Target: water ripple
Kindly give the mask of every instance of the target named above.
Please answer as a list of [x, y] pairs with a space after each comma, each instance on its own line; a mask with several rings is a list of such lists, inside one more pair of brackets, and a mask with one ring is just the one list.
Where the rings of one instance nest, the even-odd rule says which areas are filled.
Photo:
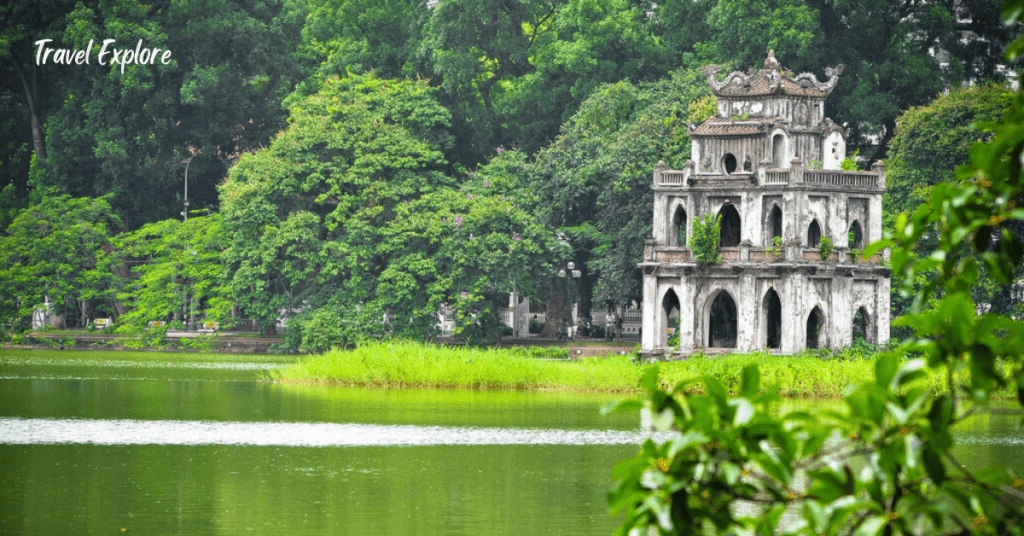
[[648, 435], [637, 431], [598, 430], [522, 429], [338, 423], [250, 422], [104, 420], [0, 418], [0, 444], [83, 444], [116, 445], [150, 444], [159, 445], [234, 445], [320, 447], [341, 446], [417, 446], [440, 445], [599, 445], [640, 444]]

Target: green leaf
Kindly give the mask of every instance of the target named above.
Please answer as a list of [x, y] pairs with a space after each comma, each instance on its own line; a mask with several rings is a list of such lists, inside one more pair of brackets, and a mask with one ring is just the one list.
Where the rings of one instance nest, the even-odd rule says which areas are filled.
[[882, 532], [886, 524], [886, 518], [879, 516], [870, 516], [858, 525], [856, 529], [853, 533], [853, 536], [876, 536]]
[[612, 413], [628, 413], [640, 411], [643, 407], [643, 402], [638, 399], [629, 399], [618, 402], [613, 402], [603, 405], [601, 409], [601, 414], [606, 415]]
[[740, 391], [740, 395], [744, 397], [753, 397], [760, 391], [760, 373], [757, 365], [746, 365], [742, 371], [742, 378]]
[[937, 485], [941, 485], [946, 481], [947, 477], [946, 470], [939, 452], [934, 449], [931, 445], [926, 445], [921, 453], [923, 462], [927, 473], [932, 482]]
[[875, 366], [875, 375], [876, 383], [880, 386], [887, 388], [890, 384], [898, 369], [899, 363], [899, 358], [894, 352], [885, 352], [876, 359]]

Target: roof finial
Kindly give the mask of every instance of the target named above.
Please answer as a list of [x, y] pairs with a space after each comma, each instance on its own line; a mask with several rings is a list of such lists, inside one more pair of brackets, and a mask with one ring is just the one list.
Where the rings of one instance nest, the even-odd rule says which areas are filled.
[[775, 56], [773, 48], [772, 50], [769, 50], [768, 55], [764, 63], [764, 68], [771, 70], [781, 70], [781, 66]]

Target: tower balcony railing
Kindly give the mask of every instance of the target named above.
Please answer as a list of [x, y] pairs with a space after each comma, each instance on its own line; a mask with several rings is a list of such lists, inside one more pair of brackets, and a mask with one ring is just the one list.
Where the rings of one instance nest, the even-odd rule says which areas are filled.
[[[827, 260], [822, 260], [820, 249], [802, 246], [794, 248], [786, 247], [761, 247], [741, 245], [737, 247], [722, 247], [718, 249], [723, 262], [749, 262], [760, 263], [793, 262], [835, 263], [848, 264], [880, 264], [883, 260], [881, 255], [877, 254], [868, 259], [862, 259], [849, 248], [835, 248], [830, 254]], [[658, 246], [645, 249], [644, 262], [673, 263], [689, 263], [694, 262], [692, 252], [688, 246]]]
[[[801, 184], [848, 188], [868, 188], [873, 189], [885, 187], [885, 166], [880, 161], [874, 164], [871, 171], [865, 171], [809, 168], [798, 159], [794, 159], [790, 168], [767, 168], [765, 161], [756, 171], [757, 182], [763, 185], [794, 185]], [[693, 163], [689, 160], [684, 170], [671, 170], [663, 168], [663, 163], [659, 163], [654, 172], [654, 187], [684, 188], [693, 184], [692, 179], [699, 185], [701, 180], [715, 176], [695, 175]], [[747, 172], [741, 176], [754, 180], [755, 175]]]
[[680, 187], [686, 185], [687, 173], [683, 171], [665, 171], [660, 174], [659, 186], [678, 186]]
[[800, 170], [786, 169], [767, 169], [764, 174], [763, 183], [772, 185], [787, 184], [796, 184], [800, 183], [832, 186], [877, 188], [880, 184], [880, 178], [877, 173], [866, 171], [827, 170], [809, 168]]

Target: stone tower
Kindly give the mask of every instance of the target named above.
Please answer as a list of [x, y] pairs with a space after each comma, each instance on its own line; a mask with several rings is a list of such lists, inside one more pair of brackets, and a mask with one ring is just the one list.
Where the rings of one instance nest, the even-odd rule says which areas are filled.
[[[826, 82], [807, 72], [794, 77], [783, 69], [770, 51], [762, 69], [731, 73], [722, 83], [715, 78], [720, 68], [711, 65], [703, 70], [718, 102], [716, 115], [699, 126], [690, 125], [691, 157], [681, 171], [669, 170], [660, 162], [653, 173], [654, 208], [653, 237], [646, 242], [643, 261], [638, 265], [643, 274], [643, 309], [642, 352], [653, 357], [665, 357], [668, 340], [677, 335], [680, 342], [671, 349], [683, 355], [700, 348], [729, 348], [744, 352], [762, 348], [789, 354], [808, 347], [840, 347], [852, 343], [855, 332], [873, 343], [884, 343], [889, 338], [890, 270], [879, 265], [880, 258], [861, 259], [855, 254], [867, 244], [881, 238], [881, 206], [885, 183], [884, 164], [876, 163], [870, 172], [839, 170], [846, 153], [847, 131], [824, 116], [824, 101], [834, 87], [844, 67], [826, 69]], [[695, 263], [688, 244], [696, 217], [721, 216], [719, 241], [720, 265]], [[823, 238], [829, 238], [834, 249], [823, 261]]]

